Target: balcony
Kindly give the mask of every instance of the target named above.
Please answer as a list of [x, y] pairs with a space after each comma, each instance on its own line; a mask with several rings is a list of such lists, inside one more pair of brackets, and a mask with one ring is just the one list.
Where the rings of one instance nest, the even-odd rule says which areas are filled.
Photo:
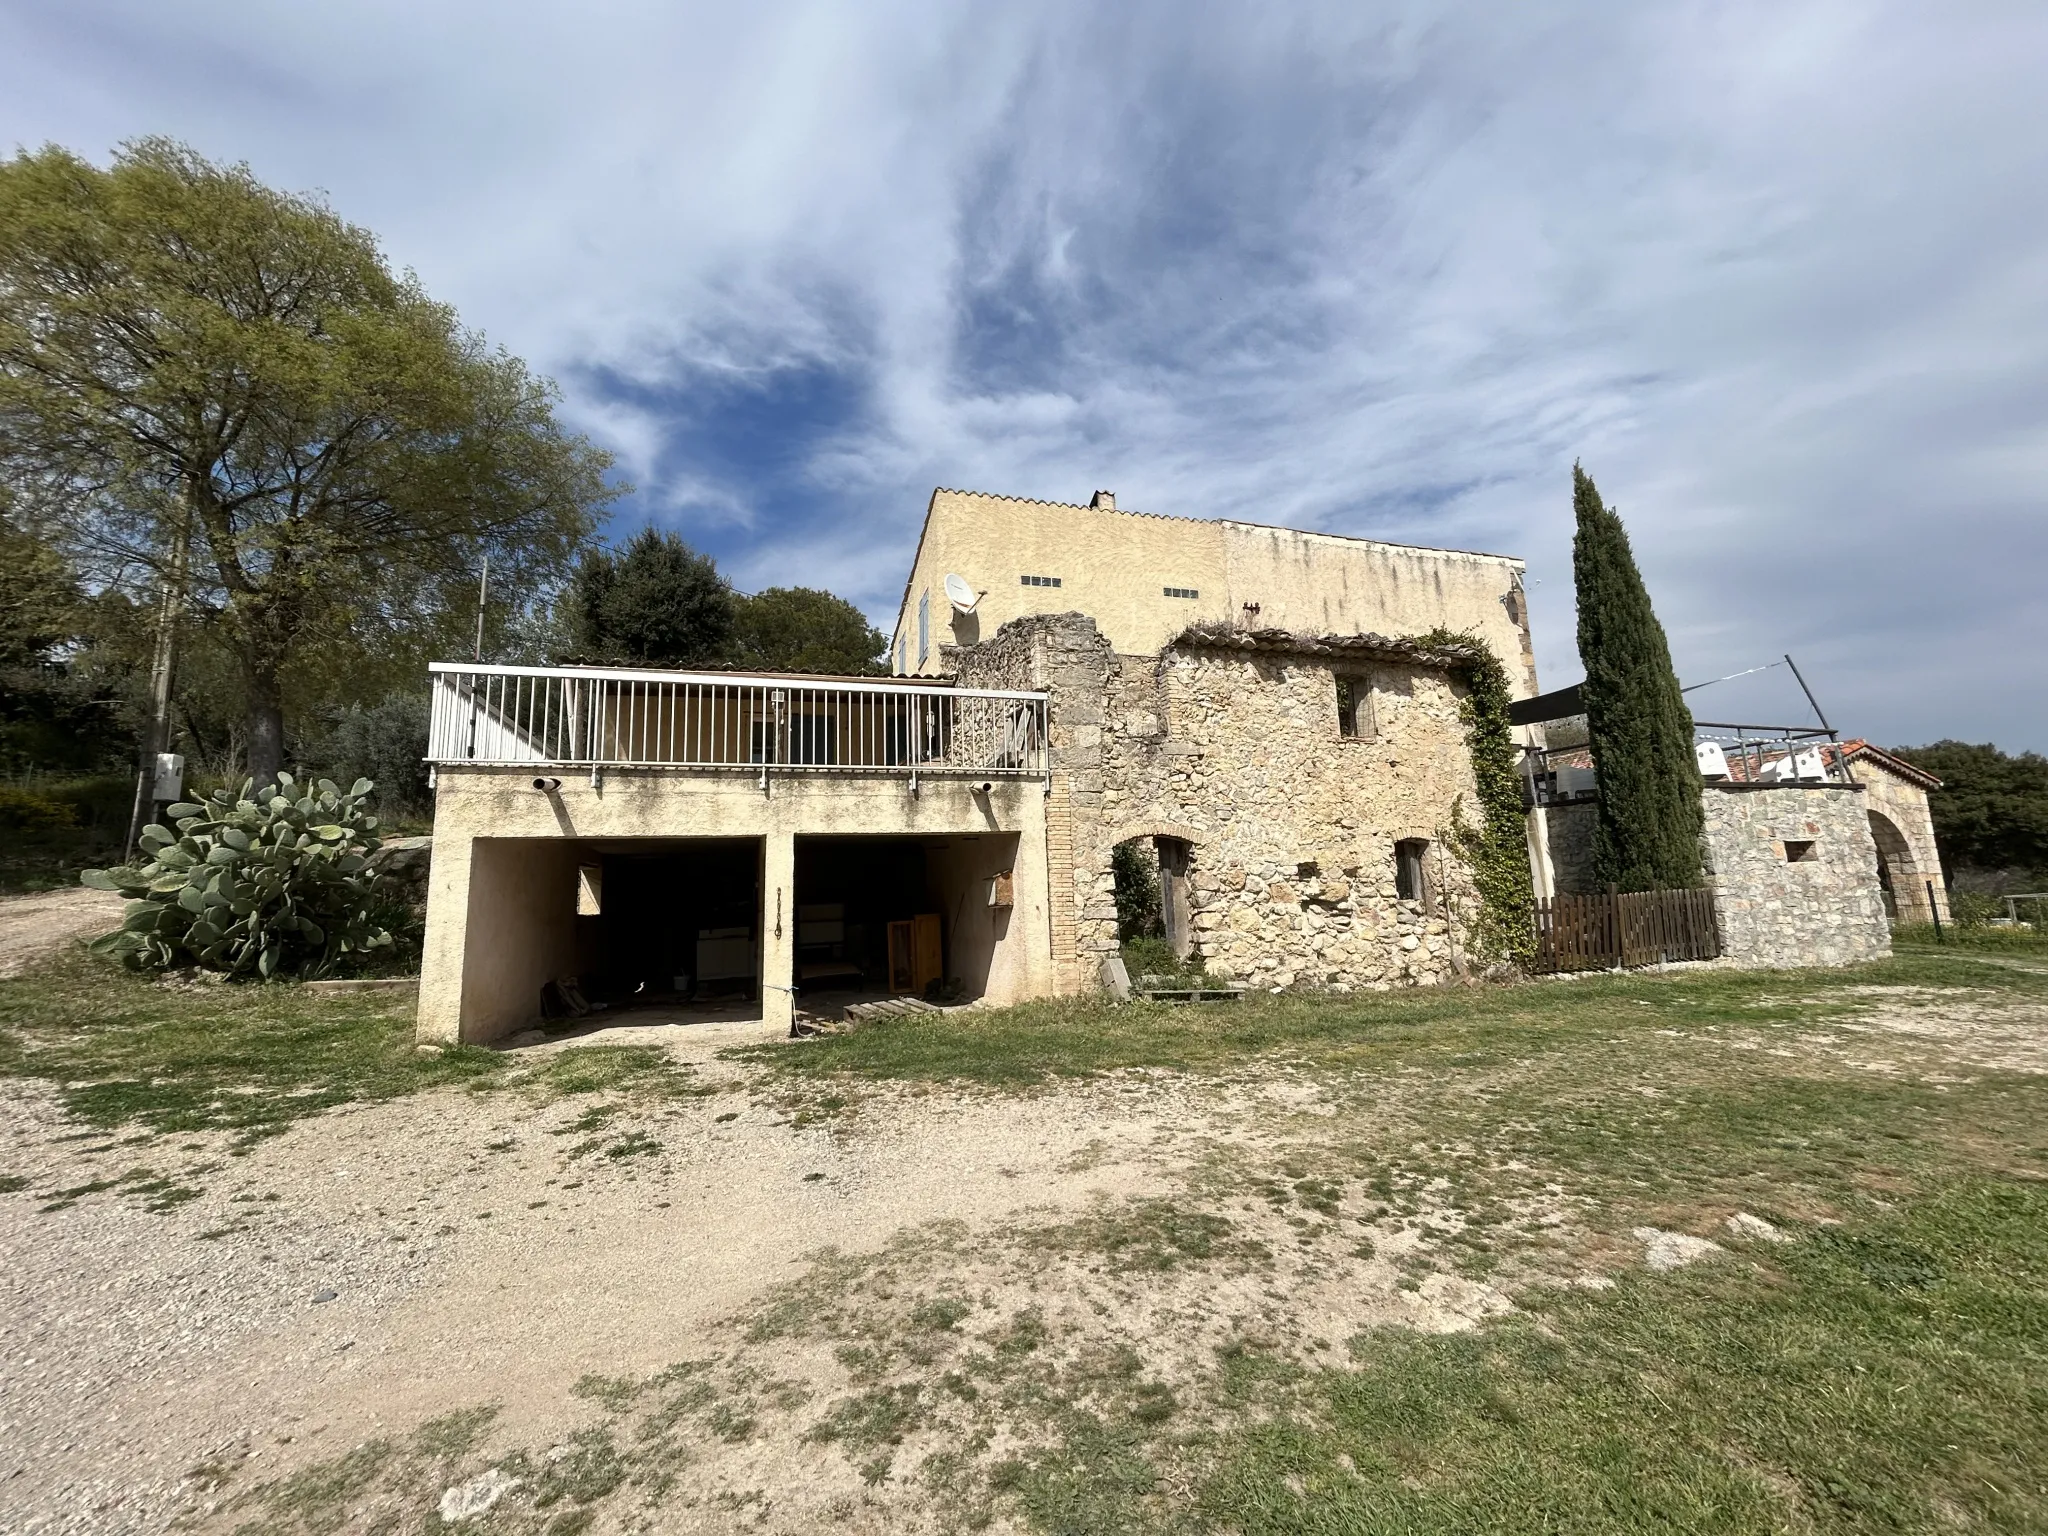
[[1047, 773], [1046, 695], [877, 681], [574, 667], [550, 668], [437, 663], [433, 665], [428, 761], [435, 765], [645, 769], [771, 774], [891, 773], [1022, 779]]

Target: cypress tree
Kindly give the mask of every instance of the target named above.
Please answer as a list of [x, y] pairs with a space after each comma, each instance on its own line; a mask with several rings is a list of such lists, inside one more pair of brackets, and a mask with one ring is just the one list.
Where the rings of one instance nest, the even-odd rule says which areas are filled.
[[1703, 813], [1692, 721], [1672, 665], [1666, 635], [1655, 615], [1620, 518], [1603, 505], [1593, 481], [1575, 464], [1573, 474], [1575, 515], [1574, 568], [1578, 616], [1577, 642], [1586, 674], [1583, 691], [1599, 796], [1593, 853], [1596, 878], [1626, 891], [1695, 887], [1700, 883]]

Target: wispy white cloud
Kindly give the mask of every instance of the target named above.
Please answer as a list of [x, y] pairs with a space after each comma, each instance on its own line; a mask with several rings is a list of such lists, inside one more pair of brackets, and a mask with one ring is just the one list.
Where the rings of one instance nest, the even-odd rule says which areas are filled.
[[889, 608], [933, 483], [1073, 498], [1109, 485], [1126, 505], [1517, 552], [1531, 559], [1541, 662], [1549, 679], [1572, 677], [1567, 469], [1582, 457], [1627, 518], [1687, 675], [1711, 676], [1794, 649], [1837, 717], [1883, 739], [1959, 734], [2048, 747], [2039, 573], [2048, 563], [2048, 206], [2036, 195], [2048, 163], [2048, 14], [2035, 3], [1936, 8], [1897, 3], [1224, 6], [938, 3], [277, 8], [252, 28], [246, 6], [81, 3], [0, 17], [0, 137], [104, 152], [122, 136], [167, 131], [289, 187], [321, 187], [470, 320], [563, 380], [570, 418], [619, 452], [641, 515], [676, 524], [716, 551], [743, 586], [807, 579]]

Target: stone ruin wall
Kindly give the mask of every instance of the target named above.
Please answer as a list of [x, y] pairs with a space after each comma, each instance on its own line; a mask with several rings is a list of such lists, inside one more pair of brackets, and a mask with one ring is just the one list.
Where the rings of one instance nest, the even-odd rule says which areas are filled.
[[[1890, 931], [1877, 879], [1877, 855], [1868, 820], [1865, 795], [1857, 786], [1793, 785], [1758, 788], [1703, 786], [1708, 874], [1714, 883], [1725, 958], [1748, 967], [1843, 966], [1889, 955]], [[1812, 842], [1813, 858], [1799, 863], [1786, 862], [1786, 840]]]
[[[1260, 987], [1351, 989], [1442, 983], [1464, 962], [1463, 932], [1477, 901], [1467, 872], [1440, 847], [1456, 801], [1476, 820], [1476, 796], [1460, 708], [1462, 688], [1441, 672], [1417, 664], [1244, 651], [1171, 649], [1157, 657], [1116, 656], [1089, 618], [1068, 614], [1013, 621], [986, 644], [948, 655], [963, 686], [1043, 688], [1050, 693], [1053, 770], [1048, 825], [1055, 951], [1068, 959], [1066, 990], [1096, 986], [1102, 961], [1117, 952], [1111, 849], [1131, 837], [1177, 836], [1191, 844], [1188, 897], [1194, 947], [1212, 974]], [[1378, 732], [1370, 741], [1339, 736], [1334, 681], [1339, 673], [1375, 682]], [[1431, 842], [1429, 901], [1402, 901], [1396, 894], [1393, 844], [1404, 837]]]
[[[1847, 965], [1890, 953], [1889, 929], [1876, 876], [1876, 849], [1870, 832], [1863, 793], [1846, 785], [1729, 786], [1702, 784], [1705, 819], [1704, 865], [1714, 889], [1724, 964], [1755, 968]], [[1586, 802], [1548, 808], [1546, 816], [1553, 871], [1561, 894], [1598, 894], [1590, 860], [1597, 805]], [[1797, 864], [1785, 861], [1785, 840], [1812, 841], [1814, 858]]]

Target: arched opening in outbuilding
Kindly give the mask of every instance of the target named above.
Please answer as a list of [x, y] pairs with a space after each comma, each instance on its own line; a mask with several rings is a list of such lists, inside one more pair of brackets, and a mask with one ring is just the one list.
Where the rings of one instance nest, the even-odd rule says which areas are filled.
[[1887, 916], [1893, 921], [1929, 921], [1925, 892], [1908, 843], [1901, 829], [1882, 812], [1870, 809], [1868, 816], [1878, 860], [1878, 877]]

